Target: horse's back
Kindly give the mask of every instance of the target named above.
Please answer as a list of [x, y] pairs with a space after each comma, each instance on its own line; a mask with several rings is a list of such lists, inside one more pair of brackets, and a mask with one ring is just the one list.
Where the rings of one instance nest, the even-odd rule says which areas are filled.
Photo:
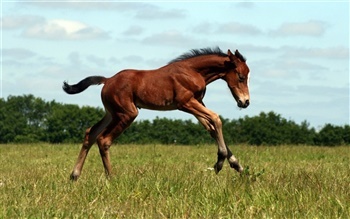
[[125, 104], [125, 102], [133, 102], [137, 107], [158, 110], [169, 110], [176, 109], [174, 102], [174, 85], [172, 75], [165, 72], [160, 72], [156, 70], [139, 70], [127, 69], [116, 74], [107, 80], [101, 92], [102, 100], [104, 102], [110, 102], [117, 99], [120, 104]]

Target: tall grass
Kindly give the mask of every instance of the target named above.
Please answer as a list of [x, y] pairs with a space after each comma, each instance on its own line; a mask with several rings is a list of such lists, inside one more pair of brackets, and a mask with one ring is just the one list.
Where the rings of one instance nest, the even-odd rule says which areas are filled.
[[80, 148], [78, 145], [58, 145], [38, 144], [36, 145], [0, 145], [0, 218], [350, 218], [350, 158], [349, 147], [331, 147], [290, 146], [268, 147], [236, 146], [231, 148], [245, 167], [245, 173], [241, 176], [225, 165], [222, 171], [217, 176], [211, 168], [216, 160], [216, 148], [212, 146], [174, 146], [152, 145], [143, 146], [127, 145], [113, 145], [111, 155], [114, 174], [110, 179], [106, 179], [96, 146], [92, 148], [86, 162], [81, 176], [78, 181], [73, 183], [69, 181], [69, 176]]

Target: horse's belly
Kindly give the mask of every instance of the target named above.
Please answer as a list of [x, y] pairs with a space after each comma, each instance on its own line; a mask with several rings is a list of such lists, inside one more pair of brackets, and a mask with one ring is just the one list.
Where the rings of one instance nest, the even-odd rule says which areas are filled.
[[147, 103], [149, 104], [138, 102], [136, 104], [137, 108], [139, 108], [154, 110], [162, 110], [160, 111], [165, 110], [163, 111], [169, 110], [173, 110], [177, 109], [177, 106], [174, 104], [162, 104], [164, 105], [151, 104]]
[[[155, 79], [151, 78], [146, 78], [135, 88], [136, 90], [134, 93], [134, 99], [136, 106], [140, 108], [144, 108], [154, 110], [173, 110], [177, 109], [177, 102], [175, 97], [176, 95], [174, 91], [175, 89], [172, 80], [169, 80], [169, 76], [165, 78], [159, 78]], [[149, 83], [145, 83], [146, 80]]]
[[153, 99], [152, 98], [149, 100], [145, 100], [139, 99], [135, 101], [136, 106], [139, 108], [141, 108], [153, 110], [173, 110], [177, 109], [177, 104], [172, 100], [174, 99], [157, 99], [159, 100]]

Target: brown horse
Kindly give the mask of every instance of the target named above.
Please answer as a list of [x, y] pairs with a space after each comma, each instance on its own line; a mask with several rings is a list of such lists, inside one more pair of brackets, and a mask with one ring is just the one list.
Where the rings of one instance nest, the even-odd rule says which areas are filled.
[[242, 167], [224, 142], [222, 131], [222, 124], [218, 115], [206, 108], [202, 100], [208, 84], [218, 79], [222, 79], [226, 81], [231, 92], [237, 103], [238, 107], [245, 108], [249, 106], [249, 92], [248, 88], [249, 78], [249, 69], [246, 63], [246, 59], [236, 50], [234, 55], [229, 49], [226, 55], [219, 48], [211, 49], [192, 50], [172, 61], [167, 65], [155, 70], [124, 70], [109, 78], [98, 76], [87, 77], [75, 85], [69, 85], [64, 81], [63, 90], [70, 95], [82, 92], [91, 85], [104, 84], [101, 93], [101, 98], [105, 108], [106, 114], [99, 122], [86, 130], [84, 141], [76, 163], [70, 177], [76, 181], [80, 175], [86, 157], [91, 146], [97, 141], [106, 174], [110, 175], [111, 169], [109, 149], [114, 139], [118, 137], [134, 120], [138, 114], [138, 108], [142, 108], [154, 110], [180, 110], [194, 115], [216, 141], [218, 146], [217, 161], [214, 167], [216, 174], [221, 170], [224, 162], [227, 157], [230, 166], [239, 172], [243, 171]]

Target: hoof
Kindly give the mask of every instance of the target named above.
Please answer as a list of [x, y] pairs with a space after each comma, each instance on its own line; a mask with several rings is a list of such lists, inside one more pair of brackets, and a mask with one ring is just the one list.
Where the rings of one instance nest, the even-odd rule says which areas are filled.
[[73, 181], [77, 181], [79, 176], [74, 174], [73, 172], [70, 176], [70, 180]]
[[221, 171], [223, 164], [221, 163], [216, 163], [214, 166], [215, 173], [217, 174]]
[[238, 163], [230, 163], [231, 168], [235, 169], [237, 172], [242, 173], [243, 173], [244, 170], [242, 166]]

